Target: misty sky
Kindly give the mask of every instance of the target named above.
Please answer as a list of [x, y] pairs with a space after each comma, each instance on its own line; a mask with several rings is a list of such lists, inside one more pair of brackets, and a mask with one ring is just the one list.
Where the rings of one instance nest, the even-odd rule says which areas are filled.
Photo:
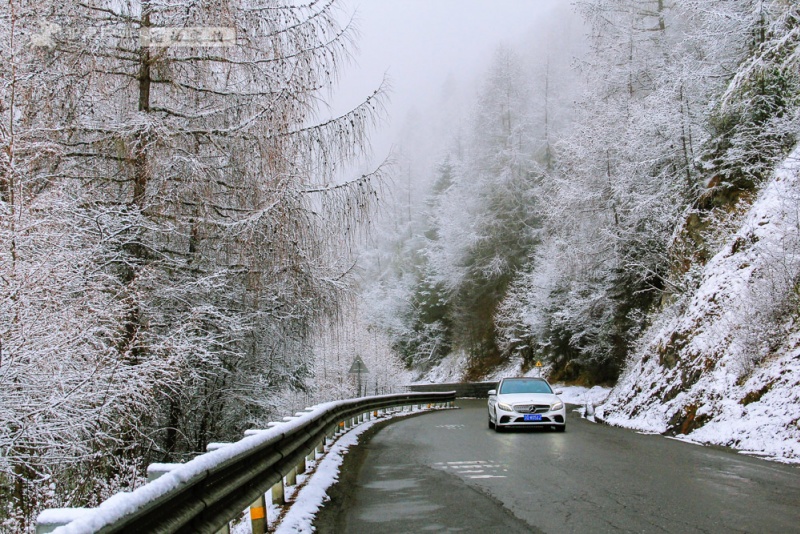
[[376, 88], [386, 73], [391, 82], [390, 123], [372, 137], [377, 158], [385, 155], [394, 139], [396, 130], [412, 107], [424, 105], [438, 95], [448, 74], [469, 80], [483, 70], [495, 49], [500, 43], [515, 44], [529, 35], [534, 26], [542, 27], [542, 21], [555, 16], [555, 11], [569, 5], [571, 0], [347, 0], [345, 6], [349, 14], [355, 11], [360, 35], [354, 64], [345, 69], [332, 104], [335, 113], [359, 103]]

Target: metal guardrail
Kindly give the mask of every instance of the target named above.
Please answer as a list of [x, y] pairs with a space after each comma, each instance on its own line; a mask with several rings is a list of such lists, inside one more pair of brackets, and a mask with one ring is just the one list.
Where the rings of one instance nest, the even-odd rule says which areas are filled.
[[[116, 494], [95, 509], [75, 510], [75, 519], [67, 523], [62, 519], [60, 528], [51, 529], [58, 521], [48, 524], [48, 510], [39, 516], [37, 532], [52, 532], [60, 534], [155, 533], [203, 533], [214, 534], [225, 530], [230, 521], [236, 518], [253, 503], [264, 502], [264, 494], [277, 484], [282, 484], [285, 476], [295, 476], [298, 466], [304, 468], [306, 458], [323, 448], [327, 440], [341, 429], [350, 428], [355, 420], [381, 410], [408, 406], [433, 404], [450, 406], [455, 399], [455, 391], [377, 396], [326, 403], [313, 408], [294, 419], [248, 436], [242, 440], [197, 457], [168, 471], [164, 475], [128, 494]], [[49, 517], [70, 517], [70, 510], [54, 511]]]

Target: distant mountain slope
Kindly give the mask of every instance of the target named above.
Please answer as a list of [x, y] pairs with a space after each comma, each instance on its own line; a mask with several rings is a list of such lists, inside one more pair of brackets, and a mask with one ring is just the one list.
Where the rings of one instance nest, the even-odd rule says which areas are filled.
[[661, 312], [643, 337], [641, 347], [628, 364], [627, 370], [597, 413], [609, 423], [657, 433], [682, 434], [694, 441], [728, 446], [771, 456], [784, 461], [800, 463], [800, 327], [798, 308], [800, 289], [800, 148], [795, 148], [761, 191], [739, 229], [705, 266], [699, 287], [690, 298]]

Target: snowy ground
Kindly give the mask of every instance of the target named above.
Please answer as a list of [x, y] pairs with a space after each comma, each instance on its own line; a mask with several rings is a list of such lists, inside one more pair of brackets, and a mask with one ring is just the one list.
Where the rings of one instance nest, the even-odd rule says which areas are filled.
[[441, 362], [419, 378], [415, 383], [425, 384], [432, 383], [445, 383], [460, 382], [464, 374], [467, 364], [467, 356], [463, 353], [452, 353], [443, 358]]
[[595, 406], [603, 402], [610, 393], [611, 389], [599, 386], [595, 386], [591, 388], [587, 388], [579, 386], [561, 386], [557, 384], [553, 384], [553, 389], [563, 391], [559, 396], [565, 403], [585, 406], [588, 402]]
[[676, 434], [686, 441], [727, 446], [787, 463], [800, 463], [800, 323], [797, 319], [797, 281], [800, 273], [800, 151], [798, 147], [776, 171], [774, 178], [763, 189], [745, 217], [739, 229], [704, 267], [698, 288], [689, 300], [662, 311], [644, 337], [645, 343], [597, 414], [611, 424], [651, 432]]

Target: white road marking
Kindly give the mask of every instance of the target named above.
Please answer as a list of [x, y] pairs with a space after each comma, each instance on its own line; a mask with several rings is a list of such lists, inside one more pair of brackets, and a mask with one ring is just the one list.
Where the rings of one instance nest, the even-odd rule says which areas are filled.
[[477, 460], [473, 461], [461, 461], [437, 462], [433, 465], [441, 469], [447, 470], [451, 470], [456, 474], [465, 478], [478, 479], [507, 478], [507, 475], [492, 474], [490, 473], [508, 472], [508, 465], [495, 463], [483, 460]]
[[500, 465], [484, 464], [474, 464], [472, 465], [448, 466], [443, 466], [444, 468], [459, 469], [467, 469], [478, 468], [478, 467], [482, 468], [499, 469], [504, 467]]

